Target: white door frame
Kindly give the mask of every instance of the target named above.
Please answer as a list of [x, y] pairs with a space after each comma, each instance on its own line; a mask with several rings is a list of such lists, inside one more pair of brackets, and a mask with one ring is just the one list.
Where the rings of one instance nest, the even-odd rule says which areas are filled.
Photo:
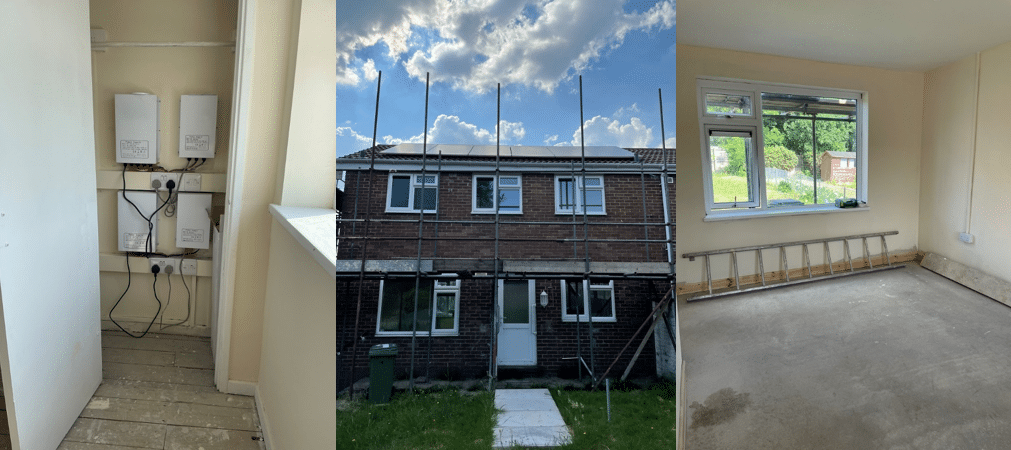
[[[531, 350], [532, 360], [530, 366], [537, 366], [536, 338], [537, 332], [536, 319], [535, 280], [508, 280], [500, 279], [498, 283], [496, 305], [498, 309], [497, 320], [496, 346], [499, 350], [496, 355], [495, 362], [496, 370], [500, 365], [504, 365], [500, 362], [501, 348], [499, 341], [503, 329], [507, 326], [504, 322], [504, 286], [506, 281], [524, 281], [528, 283], [529, 325], [530, 332], [533, 336], [533, 346]], [[512, 366], [515, 364], [503, 364], [507, 366]]]
[[256, 0], [239, 0], [235, 50], [235, 67], [229, 138], [229, 164], [227, 175], [226, 205], [221, 225], [222, 240], [221, 247], [221, 270], [218, 286], [212, 286], [219, 291], [218, 319], [212, 326], [215, 342], [214, 354], [215, 384], [219, 392], [252, 395], [247, 386], [230, 386], [229, 373], [231, 327], [234, 299], [239, 221], [242, 210], [242, 191], [247, 143], [252, 89], [254, 39], [255, 35]]

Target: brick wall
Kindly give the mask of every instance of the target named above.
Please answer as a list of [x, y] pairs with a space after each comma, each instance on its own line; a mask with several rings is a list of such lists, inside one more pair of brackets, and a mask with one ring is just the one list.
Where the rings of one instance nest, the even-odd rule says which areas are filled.
[[[562, 239], [583, 238], [582, 214], [577, 214], [574, 228], [572, 214], [554, 214], [554, 174], [524, 174], [522, 178], [522, 215], [501, 214], [500, 221], [552, 221], [559, 225], [500, 224], [500, 259], [548, 259], [583, 258], [585, 254], [583, 242], [558, 242]], [[664, 222], [661, 199], [660, 176], [647, 174], [642, 185], [638, 174], [604, 175], [605, 216], [588, 216], [589, 223], [610, 222]], [[478, 240], [445, 240], [423, 242], [421, 250], [422, 258], [494, 257], [494, 224], [439, 224], [425, 223], [423, 237], [461, 238]], [[371, 203], [371, 218], [403, 220], [420, 218], [418, 213], [385, 213], [388, 172], [375, 172], [369, 200], [369, 173], [348, 172], [343, 210], [345, 218], [352, 218], [357, 204], [357, 218], [364, 218]], [[494, 214], [472, 214], [472, 173], [441, 173], [438, 187], [439, 193], [438, 220], [461, 220], [494, 221]], [[418, 223], [373, 223], [369, 226], [369, 235], [382, 238], [370, 242], [367, 258], [372, 259], [413, 258], [417, 256]], [[595, 261], [663, 261], [667, 259], [664, 243], [649, 244], [647, 258], [647, 243], [619, 243], [589, 243], [589, 255]], [[592, 239], [646, 239], [666, 239], [663, 225], [651, 226], [589, 225], [588, 236]], [[342, 244], [337, 259], [358, 259], [362, 255], [351, 246]], [[352, 234], [352, 225], [344, 223], [342, 233], [346, 236]], [[669, 186], [672, 209], [675, 203], [674, 183]], [[363, 224], [353, 226], [356, 235], [364, 234]], [[552, 241], [509, 241], [526, 238], [547, 239]], [[425, 213], [425, 220], [436, 219], [436, 214]], [[643, 197], [646, 201], [644, 216]]]
[[[466, 279], [461, 282], [459, 336], [418, 337], [415, 341], [415, 374], [424, 375], [427, 367], [430, 377], [478, 378], [486, 376], [489, 366], [489, 346], [493, 293], [493, 279]], [[630, 337], [646, 318], [659, 298], [670, 287], [658, 282], [651, 289], [648, 281], [615, 280], [615, 304], [617, 323], [595, 322], [594, 366], [598, 375], [603, 373]], [[577, 322], [562, 322], [560, 280], [537, 280], [535, 292], [547, 291], [549, 298], [548, 307], [536, 306], [535, 316], [537, 325], [537, 369], [547, 375], [575, 376], [575, 362], [561, 358], [577, 356]], [[396, 343], [400, 349], [394, 362], [399, 377], [405, 376], [410, 365], [411, 351], [411, 337], [376, 337], [379, 290], [379, 280], [366, 280], [363, 285], [361, 314], [359, 319], [356, 379], [368, 376], [368, 350], [373, 344]], [[357, 280], [338, 282], [338, 322], [342, 324], [338, 337], [338, 388], [346, 387], [350, 376], [351, 352], [358, 293]], [[654, 339], [649, 339], [633, 370], [634, 375], [655, 375]], [[611, 377], [621, 376], [642, 338], [641, 333], [612, 370]], [[580, 331], [584, 360], [590, 361], [588, 324], [584, 322]]]

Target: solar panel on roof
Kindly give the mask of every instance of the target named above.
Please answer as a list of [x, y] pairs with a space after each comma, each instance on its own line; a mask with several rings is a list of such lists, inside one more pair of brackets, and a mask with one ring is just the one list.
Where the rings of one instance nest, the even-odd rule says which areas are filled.
[[[579, 159], [584, 153], [580, 147], [562, 146], [499, 146], [498, 153], [500, 157]], [[427, 148], [427, 155], [436, 155], [440, 153], [445, 156], [496, 157], [496, 146], [492, 145], [429, 144]], [[585, 157], [589, 159], [634, 159], [634, 154], [624, 149], [613, 146], [586, 146], [585, 151]], [[415, 143], [403, 143], [382, 151], [383, 154], [402, 155], [422, 155], [423, 145]]]
[[[496, 146], [492, 145], [476, 145], [471, 147], [470, 156], [475, 157], [496, 157]], [[509, 157], [512, 155], [509, 146], [499, 146], [499, 153], [500, 157]]]

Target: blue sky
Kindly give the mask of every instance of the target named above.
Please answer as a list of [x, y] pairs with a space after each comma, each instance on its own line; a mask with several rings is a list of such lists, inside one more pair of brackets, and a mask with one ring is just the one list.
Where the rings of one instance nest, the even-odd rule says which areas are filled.
[[661, 139], [658, 88], [663, 90], [667, 147], [674, 148], [675, 50], [676, 17], [674, 0], [400, 0], [382, 1], [348, 0], [337, 18], [337, 157], [371, 146], [378, 70], [383, 72], [376, 143], [421, 142], [425, 126], [424, 108], [426, 71], [430, 78], [428, 121], [428, 143], [495, 144], [496, 83], [501, 83], [501, 142], [505, 145], [579, 145], [579, 116], [578, 75], [583, 77], [585, 145], [614, 145], [628, 147], [660, 147]]

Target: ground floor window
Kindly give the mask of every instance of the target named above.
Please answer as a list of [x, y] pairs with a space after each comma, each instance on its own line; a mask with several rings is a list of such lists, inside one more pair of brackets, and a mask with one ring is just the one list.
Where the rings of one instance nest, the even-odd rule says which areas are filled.
[[614, 301], [614, 280], [591, 279], [587, 281], [578, 280], [568, 281], [561, 280], [563, 321], [574, 321], [578, 320], [583, 321], [587, 320], [586, 310], [589, 309], [593, 322], [612, 322], [616, 321]]
[[[376, 334], [382, 336], [391, 336], [412, 335], [414, 320], [417, 317], [416, 328], [418, 335], [457, 335], [459, 327], [459, 315], [460, 281], [456, 279], [422, 279], [418, 282], [410, 278], [383, 280], [380, 285], [379, 311]], [[417, 296], [417, 313], [415, 316], [415, 296]]]

